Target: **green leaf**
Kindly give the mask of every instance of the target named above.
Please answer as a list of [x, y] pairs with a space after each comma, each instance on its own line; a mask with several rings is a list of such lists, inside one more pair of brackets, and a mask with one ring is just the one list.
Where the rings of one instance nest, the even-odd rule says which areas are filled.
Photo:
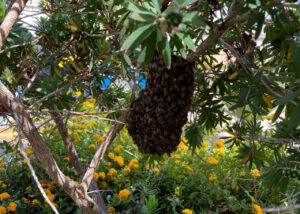
[[155, 45], [152, 45], [156, 43], [156, 32], [153, 32], [145, 42], [145, 46], [141, 52], [138, 58], [138, 62], [141, 63], [145, 62], [147, 63], [151, 62], [155, 48]]
[[147, 9], [141, 6], [134, 4], [130, 2], [130, 4], [129, 2], [126, 8], [131, 11], [134, 12], [142, 13], [146, 13], [149, 12]]
[[159, 0], [152, 0], [153, 5], [158, 13], [161, 14], [161, 8], [160, 10], [162, 2]]
[[155, 29], [155, 23], [151, 23], [139, 28], [135, 31], [127, 38], [122, 47], [123, 49], [127, 50], [136, 48], [139, 44], [141, 44], [144, 40], [148, 38], [148, 37]]
[[132, 65], [131, 61], [129, 57], [126, 53], [123, 53], [122, 55], [127, 65], [130, 66]]
[[294, 62], [294, 68], [295, 66], [297, 76], [300, 77], [300, 51], [296, 44], [294, 42], [290, 42], [290, 47], [292, 55]]
[[210, 30], [209, 35], [211, 43], [213, 50], [215, 48], [216, 44], [214, 33], [214, 31], [212, 30]]
[[195, 2], [197, 0], [177, 0], [177, 3], [182, 7], [186, 6]]
[[286, 104], [290, 101], [296, 98], [300, 95], [300, 88], [297, 89], [297, 90], [292, 93], [291, 93], [280, 98], [277, 102], [279, 105], [284, 104]]
[[272, 122], [275, 122], [277, 120], [281, 113], [284, 108], [284, 105], [279, 105], [276, 111], [272, 120]]
[[158, 48], [160, 53], [162, 54], [164, 62], [166, 66], [170, 66], [171, 64], [171, 51], [169, 43], [166, 38], [163, 37], [160, 31], [158, 31]]
[[291, 115], [290, 120], [288, 125], [288, 129], [290, 130], [296, 128], [300, 123], [300, 102], [295, 109], [293, 111]]
[[130, 14], [129, 17], [130, 18], [137, 21], [142, 22], [150, 22], [154, 21], [157, 17], [156, 18], [155, 14], [151, 13], [152, 12], [142, 13], [134, 12]]
[[257, 16], [257, 25], [255, 35], [255, 39], [256, 39], [258, 38], [260, 34], [264, 23], [265, 18], [265, 14], [263, 11], [261, 14], [260, 12]]

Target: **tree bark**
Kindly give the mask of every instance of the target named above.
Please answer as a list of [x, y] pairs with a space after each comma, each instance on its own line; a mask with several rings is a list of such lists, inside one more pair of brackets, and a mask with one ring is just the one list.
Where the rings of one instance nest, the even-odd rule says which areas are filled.
[[[59, 132], [63, 141], [69, 156], [72, 164], [78, 173], [80, 177], [83, 177], [86, 170], [85, 168], [80, 161], [76, 149], [72, 140], [69, 134], [68, 135], [68, 130], [61, 116], [58, 112], [52, 112], [50, 113], [56, 124]], [[96, 207], [99, 212], [105, 214], [109, 214], [109, 212], [106, 206], [101, 192], [99, 192], [99, 189], [95, 180], [93, 179], [90, 186], [89, 187], [89, 191], [96, 191], [92, 193], [92, 196], [96, 204]]]
[[17, 0], [12, 6], [10, 10], [5, 17], [0, 27], [0, 50], [1, 50], [7, 37], [8, 37], [9, 33], [16, 21], [20, 14], [23, 10], [28, 0]]
[[32, 146], [34, 151], [42, 166], [46, 171], [52, 180], [68, 194], [76, 203], [80, 207], [84, 213], [89, 214], [99, 214], [99, 212], [93, 210], [93, 206], [94, 204], [88, 196], [80, 191], [79, 187], [73, 182], [66, 177], [59, 168], [50, 151], [46, 144], [43, 140], [35, 126], [29, 114], [25, 109], [20, 100], [14, 97], [12, 93], [8, 90], [2, 82], [0, 82], [0, 105], [2, 105], [13, 115], [12, 106], [12, 102], [15, 102], [16, 111], [22, 131]]

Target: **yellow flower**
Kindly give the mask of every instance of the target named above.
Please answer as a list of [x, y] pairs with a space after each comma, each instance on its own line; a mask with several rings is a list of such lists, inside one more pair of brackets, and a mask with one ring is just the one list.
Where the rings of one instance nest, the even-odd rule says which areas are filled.
[[26, 198], [24, 197], [23, 196], [21, 200], [26, 204], [29, 204], [31, 202]]
[[95, 149], [96, 148], [95, 144], [91, 144], [91, 146], [90, 144], [88, 148], [91, 149]]
[[215, 181], [213, 180], [217, 181], [217, 180], [216, 176], [212, 175], [209, 177], [210, 182], [211, 181]]
[[60, 61], [58, 65], [59, 67], [63, 68], [64, 67], [63, 64], [64, 64], [63, 61]]
[[119, 193], [119, 197], [121, 201], [123, 198], [127, 198], [129, 196], [130, 192], [129, 190], [125, 189], [121, 190]]
[[74, 142], [74, 143], [78, 143], [80, 141], [80, 137], [78, 136], [76, 136]]
[[97, 181], [99, 177], [98, 173], [95, 172], [93, 176], [93, 178], [96, 182]]
[[2, 184], [1, 187], [4, 188], [7, 186], [6, 184]]
[[64, 157], [63, 160], [66, 161], [70, 162], [70, 158], [68, 157]]
[[0, 200], [4, 200], [10, 197], [10, 195], [6, 192], [1, 194], [0, 195]]
[[98, 175], [101, 179], [105, 179], [105, 173], [103, 172], [99, 172]]
[[109, 153], [108, 156], [110, 159], [114, 159], [114, 154], [113, 153]]
[[203, 141], [201, 145], [204, 147], [206, 147], [210, 144], [208, 142], [204, 141]]
[[199, 153], [200, 150], [197, 148], [195, 149], [195, 153]]
[[158, 168], [154, 168], [155, 173], [156, 171], [157, 177], [159, 175], [160, 171]]
[[111, 162], [104, 162], [104, 166], [106, 166], [110, 167], [111, 166]]
[[256, 204], [252, 204], [252, 210], [254, 214], [263, 214], [263, 211], [262, 211], [260, 206]]
[[219, 156], [223, 156], [224, 154], [223, 150], [224, 149], [220, 148], [216, 156], [219, 157]]
[[245, 172], [240, 172], [240, 176], [242, 177], [246, 176]]
[[257, 169], [253, 169], [252, 171], [251, 169], [251, 173], [253, 177], [260, 177], [260, 173]]
[[274, 116], [274, 114], [272, 114], [267, 116], [264, 118], [268, 120], [273, 120]]
[[92, 122], [87, 125], [90, 127], [90, 128], [94, 126], [95, 124], [95, 122]]
[[73, 133], [69, 130], [68, 129], [68, 134], [71, 135]]
[[12, 121], [11, 123], [12, 125], [16, 125], [16, 121]]
[[113, 214], [115, 212], [115, 208], [113, 207], [109, 207], [109, 210], [110, 214]]
[[123, 166], [124, 164], [124, 160], [122, 156], [116, 156], [114, 159], [114, 161], [118, 163], [119, 166]]
[[80, 183], [76, 181], [73, 182], [78, 186], [80, 186]]
[[17, 204], [13, 202], [9, 203], [9, 205], [7, 206], [7, 210], [10, 211], [15, 211], [17, 206]]
[[188, 148], [184, 143], [182, 140], [179, 145], [177, 147], [177, 151], [181, 151]]
[[125, 140], [123, 139], [121, 139], [121, 143], [125, 143]]
[[223, 148], [225, 146], [218, 140], [217, 140], [213, 143], [219, 148]]
[[123, 147], [122, 145], [118, 145], [112, 150], [115, 151], [119, 151], [124, 148]]
[[6, 214], [7, 212], [6, 213], [6, 208], [4, 206], [0, 206], [0, 214]]
[[209, 157], [207, 161], [208, 162], [213, 165], [217, 165], [218, 164], [218, 160], [217, 160], [213, 157]]
[[185, 166], [185, 167], [188, 171], [193, 172], [194, 170], [188, 165]]
[[172, 154], [171, 157], [177, 159], [179, 159], [181, 157], [177, 154]]
[[186, 209], [182, 211], [184, 214], [193, 214], [193, 211], [189, 209]]
[[35, 198], [32, 202], [33, 205], [41, 205], [41, 202], [36, 199]]
[[138, 163], [137, 159], [132, 159], [128, 165], [127, 168], [129, 171], [134, 170], [134, 169], [139, 167], [140, 166], [136, 163]]
[[113, 168], [109, 169], [109, 172], [106, 174], [109, 176], [111, 176], [117, 173], [117, 171]]
[[80, 91], [76, 91], [75, 93], [78, 97], [79, 96], [82, 94]]
[[5, 168], [1, 167], [0, 170], [1, 171], [5, 171]]
[[236, 147], [232, 149], [235, 151], [236, 153], [239, 149]]

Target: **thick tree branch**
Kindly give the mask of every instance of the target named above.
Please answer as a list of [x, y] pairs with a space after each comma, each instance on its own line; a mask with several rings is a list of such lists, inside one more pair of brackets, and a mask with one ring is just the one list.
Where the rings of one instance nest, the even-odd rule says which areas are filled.
[[92, 210], [93, 204], [88, 196], [81, 194], [76, 184], [67, 178], [62, 172], [58, 166], [49, 149], [39, 133], [28, 113], [20, 101], [15, 99], [12, 93], [8, 90], [2, 82], [0, 82], [0, 105], [4, 106], [12, 115], [13, 112], [11, 103], [15, 100], [14, 102], [16, 111], [22, 131], [32, 146], [37, 157], [41, 163], [42, 166], [46, 171], [53, 181], [65, 191], [77, 204], [85, 213], [98, 213]]
[[[80, 176], [81, 177], [83, 176], [85, 172], [85, 168], [80, 161], [76, 149], [72, 140], [69, 134], [66, 126], [61, 115], [57, 112], [54, 111], [50, 113], [55, 122], [57, 126], [59, 132], [64, 143], [66, 149], [71, 160], [71, 162], [74, 167]], [[92, 195], [94, 199], [97, 210], [101, 213], [109, 213], [109, 212], [102, 197], [102, 193], [101, 192], [97, 192], [99, 189], [96, 182], [93, 179], [89, 189], [91, 191], [97, 191], [92, 193]]]
[[[99, 165], [100, 162], [103, 158], [106, 151], [116, 136], [121, 130], [123, 128], [124, 124], [120, 123], [115, 123], [112, 127], [104, 140], [99, 148], [96, 152], [84, 176], [82, 182], [80, 186], [80, 188], [83, 194], [86, 194], [89, 186], [93, 177], [95, 171]], [[123, 113], [123, 114], [119, 120], [120, 121], [125, 123], [129, 112], [129, 110], [128, 110]]]
[[7, 37], [8, 37], [9, 33], [16, 21], [20, 14], [23, 10], [28, 0], [17, 0], [12, 6], [10, 10], [5, 17], [0, 27], [0, 50], [1, 50]]

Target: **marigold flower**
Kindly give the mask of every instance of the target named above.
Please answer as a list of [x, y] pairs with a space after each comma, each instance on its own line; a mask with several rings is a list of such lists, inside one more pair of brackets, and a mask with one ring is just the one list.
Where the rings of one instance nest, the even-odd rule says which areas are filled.
[[115, 212], [115, 208], [113, 207], [109, 207], [109, 210], [110, 214], [113, 214]]
[[129, 196], [130, 192], [129, 190], [125, 189], [121, 190], [119, 193], [119, 197], [121, 201], [123, 198], [127, 198]]
[[5, 171], [5, 168], [1, 167], [0, 170], [1, 171]]
[[240, 172], [240, 176], [242, 177], [246, 176], [245, 172]]
[[10, 196], [7, 192], [3, 192], [5, 193], [0, 194], [0, 200], [4, 200], [10, 197]]
[[225, 146], [218, 140], [217, 140], [213, 143], [219, 148], [223, 148]]
[[224, 154], [223, 150], [224, 149], [220, 148], [216, 156], [219, 157], [219, 156], [223, 156]]
[[177, 159], [179, 159], [181, 157], [177, 154], [172, 154], [171, 157]]
[[102, 182], [99, 186], [101, 188], [106, 188], [107, 184], [106, 182]]
[[95, 149], [96, 148], [95, 144], [90, 144], [88, 148], [91, 149]]
[[210, 146], [209, 145], [209, 143], [205, 141], [203, 141], [201, 145], [204, 147]]
[[4, 206], [0, 206], [0, 214], [6, 214], [7, 212], [6, 213], [6, 208]]
[[181, 151], [187, 149], [188, 148], [184, 143], [182, 140], [177, 147], [177, 151]]
[[207, 161], [208, 162], [213, 165], [217, 165], [218, 164], [218, 160], [217, 160], [213, 157], [209, 157]]
[[114, 159], [114, 154], [113, 153], [109, 153], [108, 156], [110, 159]]
[[124, 164], [124, 160], [122, 156], [116, 156], [114, 159], [114, 161], [118, 163], [119, 166], [123, 166]]
[[236, 152], [239, 150], [236, 146], [234, 149], [233, 147], [233, 151]]
[[30, 202], [27, 198], [23, 197], [21, 199], [25, 204], [29, 204]]
[[93, 176], [93, 178], [96, 182], [98, 180], [99, 176], [97, 172], [95, 172]]
[[101, 179], [105, 179], [105, 177], [106, 177], [104, 172], [99, 172], [98, 175]]
[[121, 139], [121, 143], [125, 143], [125, 140], [123, 139]]
[[117, 171], [113, 168], [109, 169], [109, 172], [106, 174], [109, 176], [111, 176], [117, 173]]
[[16, 125], [16, 121], [12, 121], [11, 123], [12, 125]]
[[79, 96], [82, 94], [80, 91], [76, 91], [75, 93], [78, 97]]
[[41, 202], [36, 199], [35, 198], [32, 202], [33, 205], [41, 205]]
[[4, 188], [7, 186], [6, 184], [2, 184], [1, 187]]
[[66, 161], [70, 162], [70, 158], [68, 157], [64, 157], [63, 160]]
[[252, 204], [252, 210], [254, 214], [263, 214], [263, 211], [262, 211], [260, 206], [256, 204]]
[[118, 145], [112, 150], [115, 151], [119, 151], [124, 148], [123, 147], [122, 145]]
[[251, 169], [251, 173], [253, 177], [260, 177], [260, 173], [257, 169], [253, 169], [252, 171]]
[[9, 203], [9, 205], [7, 207], [7, 211], [15, 211], [17, 206], [17, 204], [13, 202]]
[[78, 136], [76, 136], [74, 142], [74, 143], [78, 143], [80, 141], [80, 137]]
[[137, 159], [132, 159], [128, 165], [127, 168], [130, 172], [130, 170], [134, 170], [134, 169], [139, 167], [140, 166], [136, 163], [138, 163]]
[[184, 209], [182, 212], [185, 214], [193, 214], [193, 211], [189, 209]]

